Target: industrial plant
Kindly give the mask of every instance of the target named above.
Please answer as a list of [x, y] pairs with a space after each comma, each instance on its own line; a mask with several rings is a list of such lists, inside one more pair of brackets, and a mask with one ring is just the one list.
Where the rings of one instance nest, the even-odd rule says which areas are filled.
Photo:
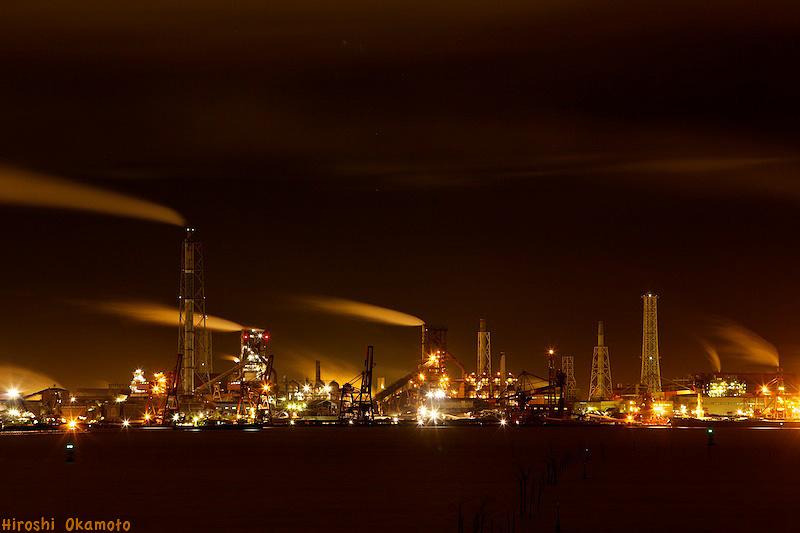
[[420, 327], [420, 352], [409, 356], [409, 373], [391, 383], [373, 376], [378, 358], [372, 345], [365, 347], [361, 371], [346, 383], [323, 379], [323, 367], [318, 359], [314, 379], [279, 376], [280, 354], [270, 353], [270, 333], [264, 328], [244, 328], [239, 332], [240, 352], [227, 369], [213, 369], [212, 334], [206, 309], [203, 249], [192, 228], [188, 228], [182, 244], [178, 314], [177, 356], [168, 367], [148, 372], [141, 368], [134, 369], [130, 383], [111, 384], [106, 388], [81, 388], [71, 391], [56, 386], [37, 391], [7, 390], [0, 408], [3, 430], [86, 430], [112, 427], [231, 429], [271, 426], [348, 425], [490, 425], [513, 426], [608, 425], [628, 427], [736, 425], [774, 427], [800, 426], [800, 400], [796, 375], [784, 374], [780, 366], [770, 373], [704, 373], [672, 379], [662, 378], [658, 338], [658, 295], [650, 292], [643, 295], [641, 373], [638, 383], [613, 382], [609, 347], [605, 343], [604, 322], [597, 323], [597, 340], [590, 359], [577, 356], [578, 364], [592, 365], [586, 396], [582, 397], [575, 376], [576, 356], [559, 354], [553, 347], [540, 355], [547, 372], [540, 376], [525, 370], [511, 372], [505, 352], [494, 355], [487, 320], [479, 318], [474, 370], [448, 348], [446, 326], [425, 324]]

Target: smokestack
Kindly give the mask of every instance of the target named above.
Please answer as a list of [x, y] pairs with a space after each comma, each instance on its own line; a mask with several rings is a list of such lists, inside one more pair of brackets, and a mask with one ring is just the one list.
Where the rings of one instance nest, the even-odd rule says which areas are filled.
[[321, 383], [321, 364], [320, 360], [316, 360], [316, 377], [315, 384], [317, 384]]
[[500, 373], [502, 382], [500, 383], [504, 383], [506, 379], [506, 359], [505, 354], [504, 352], [500, 352]]
[[598, 324], [598, 328], [597, 332], [598, 334], [598, 339], [597, 346], [604, 346], [604, 333], [603, 322], [599, 320]]
[[486, 332], [486, 320], [484, 319], [480, 319], [480, 326], [479, 331], [482, 332]]

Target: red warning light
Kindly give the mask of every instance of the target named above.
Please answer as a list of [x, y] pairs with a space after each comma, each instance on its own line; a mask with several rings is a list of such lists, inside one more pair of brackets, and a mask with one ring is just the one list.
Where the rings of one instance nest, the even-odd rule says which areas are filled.
[[269, 334], [267, 334], [263, 337], [267, 340], [269, 340], [270, 337]]

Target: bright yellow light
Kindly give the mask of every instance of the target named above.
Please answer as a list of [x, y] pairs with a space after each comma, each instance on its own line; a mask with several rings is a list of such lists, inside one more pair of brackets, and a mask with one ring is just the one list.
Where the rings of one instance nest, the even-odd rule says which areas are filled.
[[550, 354], [548, 355], [553, 355], [554, 353], [554, 349], [550, 349], [548, 353]]
[[68, 424], [68, 428], [72, 430], [76, 429], [77, 425], [77, 422], [74, 420], [70, 420]]
[[425, 379], [425, 377], [423, 373], [420, 373], [419, 376], [420, 380], [424, 381]]
[[19, 410], [17, 409], [10, 409], [8, 412], [10, 416], [19, 416]]
[[128, 427], [130, 423], [128, 420], [124, 420], [123, 423], [123, 427]]
[[7, 392], [7, 396], [10, 398], [15, 398], [19, 396], [20, 394], [18, 390], [19, 389], [9, 389]]
[[148, 413], [149, 414], [145, 414], [144, 417], [145, 420], [149, 420], [150, 418], [150, 414]]
[[70, 398], [70, 402], [74, 402], [73, 403], [78, 399], [75, 396], [71, 396]]
[[503, 427], [504, 426], [507, 424], [506, 419], [501, 419], [500, 423]]

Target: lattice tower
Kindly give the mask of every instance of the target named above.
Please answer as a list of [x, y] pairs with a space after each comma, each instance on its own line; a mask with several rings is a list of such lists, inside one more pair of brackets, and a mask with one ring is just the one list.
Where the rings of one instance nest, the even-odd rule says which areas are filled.
[[590, 380], [589, 397], [589, 401], [600, 401], [613, 399], [613, 389], [608, 348], [604, 343], [604, 335], [603, 322], [599, 321], [597, 335], [598, 337], [597, 344], [594, 348], [592, 362], [592, 367]]
[[650, 292], [642, 296], [644, 304], [643, 311], [643, 334], [641, 378], [641, 385], [644, 393], [649, 394], [655, 398], [660, 398], [662, 392], [658, 340], [657, 313], [657, 304], [658, 296]]

